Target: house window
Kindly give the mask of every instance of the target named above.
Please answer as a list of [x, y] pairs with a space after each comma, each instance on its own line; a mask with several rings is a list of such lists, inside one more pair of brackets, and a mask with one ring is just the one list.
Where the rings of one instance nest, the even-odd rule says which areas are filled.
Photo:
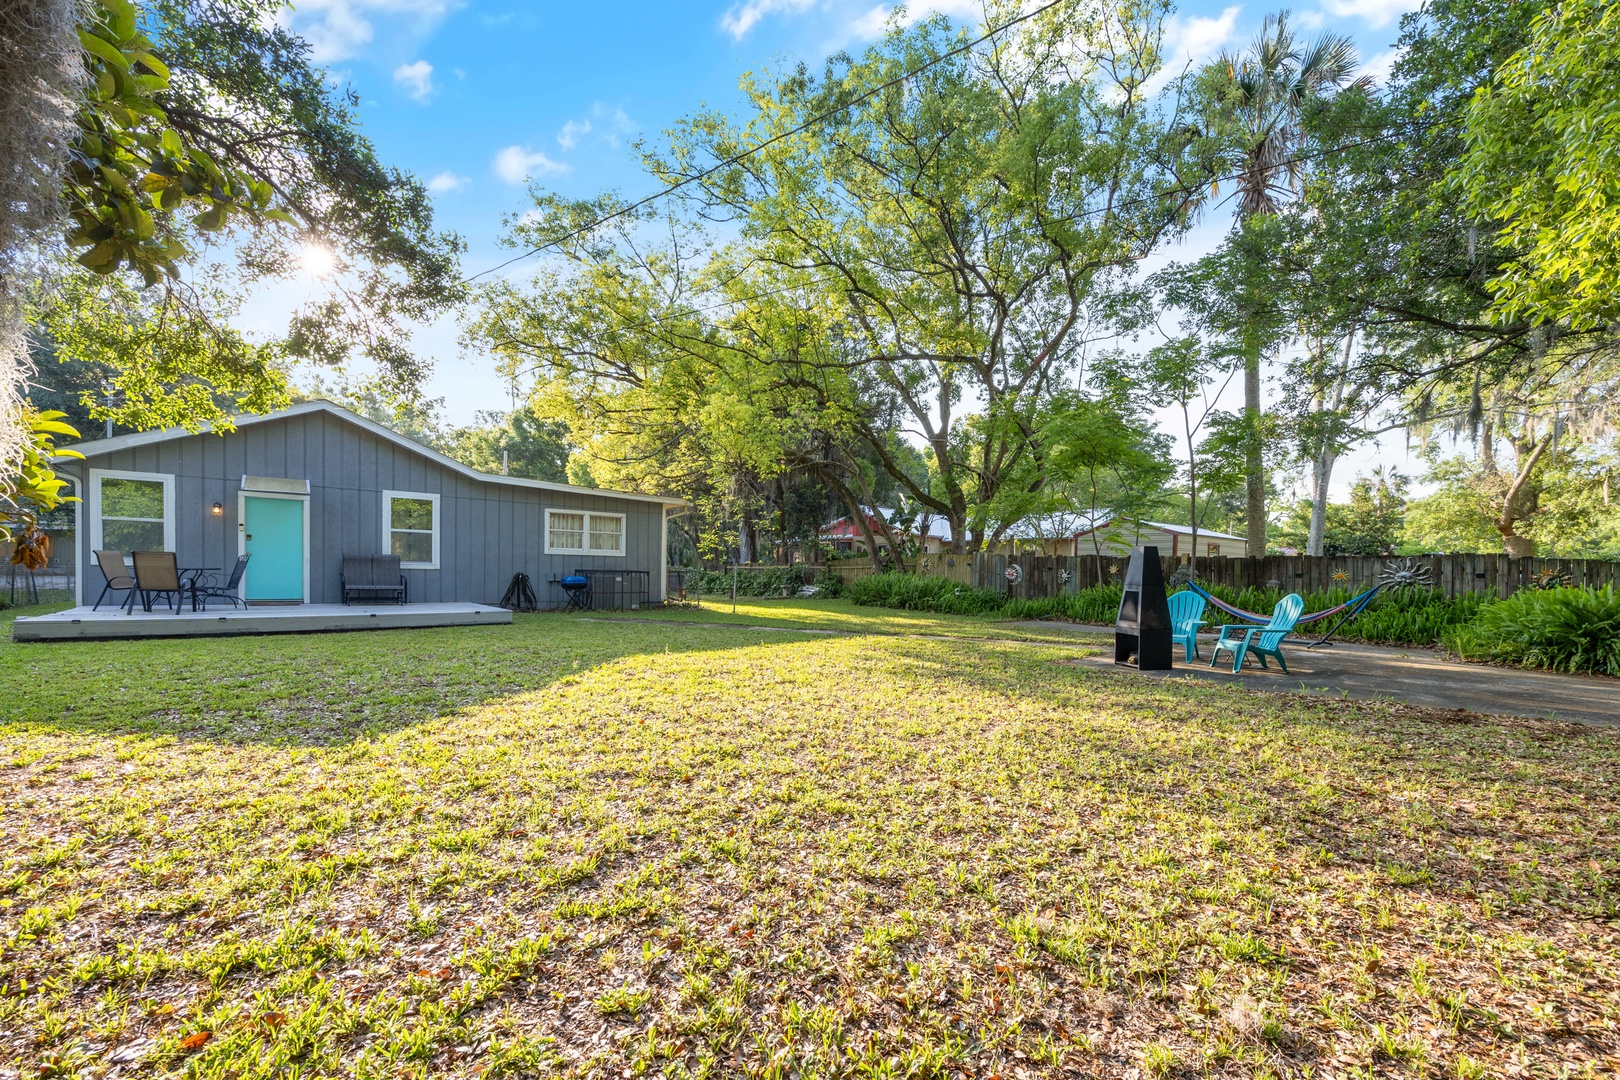
[[547, 509], [546, 514], [546, 553], [606, 556], [623, 556], [625, 552], [624, 540], [625, 518], [623, 514], [555, 510]]
[[622, 515], [588, 514], [589, 547], [593, 553], [606, 554], [621, 554], [623, 550], [623, 539], [624, 521]]
[[1220, 555], [1220, 545], [1217, 543], [1212, 543], [1207, 545], [1208, 551], [1208, 556], [1212, 557], [1216, 557]]
[[91, 540], [93, 549], [112, 549], [126, 554], [138, 550], [174, 550], [173, 476], [168, 474], [137, 473], [106, 470], [92, 470], [90, 476], [92, 517], [91, 524]]
[[383, 495], [384, 545], [386, 551], [400, 557], [402, 569], [438, 569], [440, 556], [440, 496], [436, 494], [393, 491], [384, 491]]

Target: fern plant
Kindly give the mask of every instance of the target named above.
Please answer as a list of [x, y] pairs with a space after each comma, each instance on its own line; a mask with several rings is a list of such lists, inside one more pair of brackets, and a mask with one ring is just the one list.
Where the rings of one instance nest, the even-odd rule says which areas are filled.
[[1486, 605], [1472, 622], [1449, 630], [1444, 637], [1446, 646], [1464, 658], [1505, 662], [1566, 672], [1587, 672], [1620, 677], [1620, 593], [1611, 585], [1603, 589], [1565, 588], [1520, 591], [1511, 598]]

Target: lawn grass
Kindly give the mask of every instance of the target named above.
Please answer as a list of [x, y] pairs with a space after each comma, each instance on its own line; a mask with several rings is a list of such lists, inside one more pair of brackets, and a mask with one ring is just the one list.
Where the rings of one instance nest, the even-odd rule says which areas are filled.
[[1620, 1065], [1616, 934], [1620, 752], [1613, 732], [1548, 723], [1468, 721], [1396, 706], [1260, 694], [1058, 665], [1073, 647], [874, 635], [808, 636], [756, 629], [536, 616], [501, 627], [229, 639], [0, 646], [0, 1072], [8, 1075], [457, 1076], [1597, 1076]]
[[781, 599], [739, 598], [734, 609], [729, 599], [705, 595], [698, 604], [633, 612], [593, 612], [591, 617], [730, 625], [749, 625], [868, 634], [916, 635], [974, 639], [1044, 642], [1069, 642], [1088, 639], [1084, 631], [1061, 624], [1037, 625], [989, 618], [859, 606], [844, 599]]

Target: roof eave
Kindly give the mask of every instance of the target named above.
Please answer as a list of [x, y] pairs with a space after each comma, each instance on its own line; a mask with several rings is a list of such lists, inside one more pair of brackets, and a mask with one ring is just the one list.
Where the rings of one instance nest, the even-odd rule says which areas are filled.
[[[386, 427], [322, 398], [295, 404], [286, 409], [264, 414], [245, 414], [231, 418], [235, 428], [247, 427], [266, 422], [319, 412], [328, 412], [386, 440], [411, 450], [469, 478], [489, 483], [569, 494], [605, 496], [660, 504], [664, 507], [691, 505], [689, 501], [670, 496], [645, 494], [593, 488], [484, 473]], [[206, 422], [195, 431], [179, 427], [140, 432], [78, 444], [68, 447], [87, 458], [195, 435], [215, 433], [215, 425]], [[53, 462], [76, 460], [53, 456]]]

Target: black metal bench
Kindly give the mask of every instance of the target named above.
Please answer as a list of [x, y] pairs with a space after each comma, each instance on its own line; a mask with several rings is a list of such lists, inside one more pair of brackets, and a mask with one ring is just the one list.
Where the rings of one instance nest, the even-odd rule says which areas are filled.
[[399, 604], [407, 603], [407, 587], [405, 575], [401, 572], [401, 558], [396, 555], [344, 555], [341, 563], [340, 582], [344, 604], [349, 605], [351, 598], [374, 598], [389, 599]]

